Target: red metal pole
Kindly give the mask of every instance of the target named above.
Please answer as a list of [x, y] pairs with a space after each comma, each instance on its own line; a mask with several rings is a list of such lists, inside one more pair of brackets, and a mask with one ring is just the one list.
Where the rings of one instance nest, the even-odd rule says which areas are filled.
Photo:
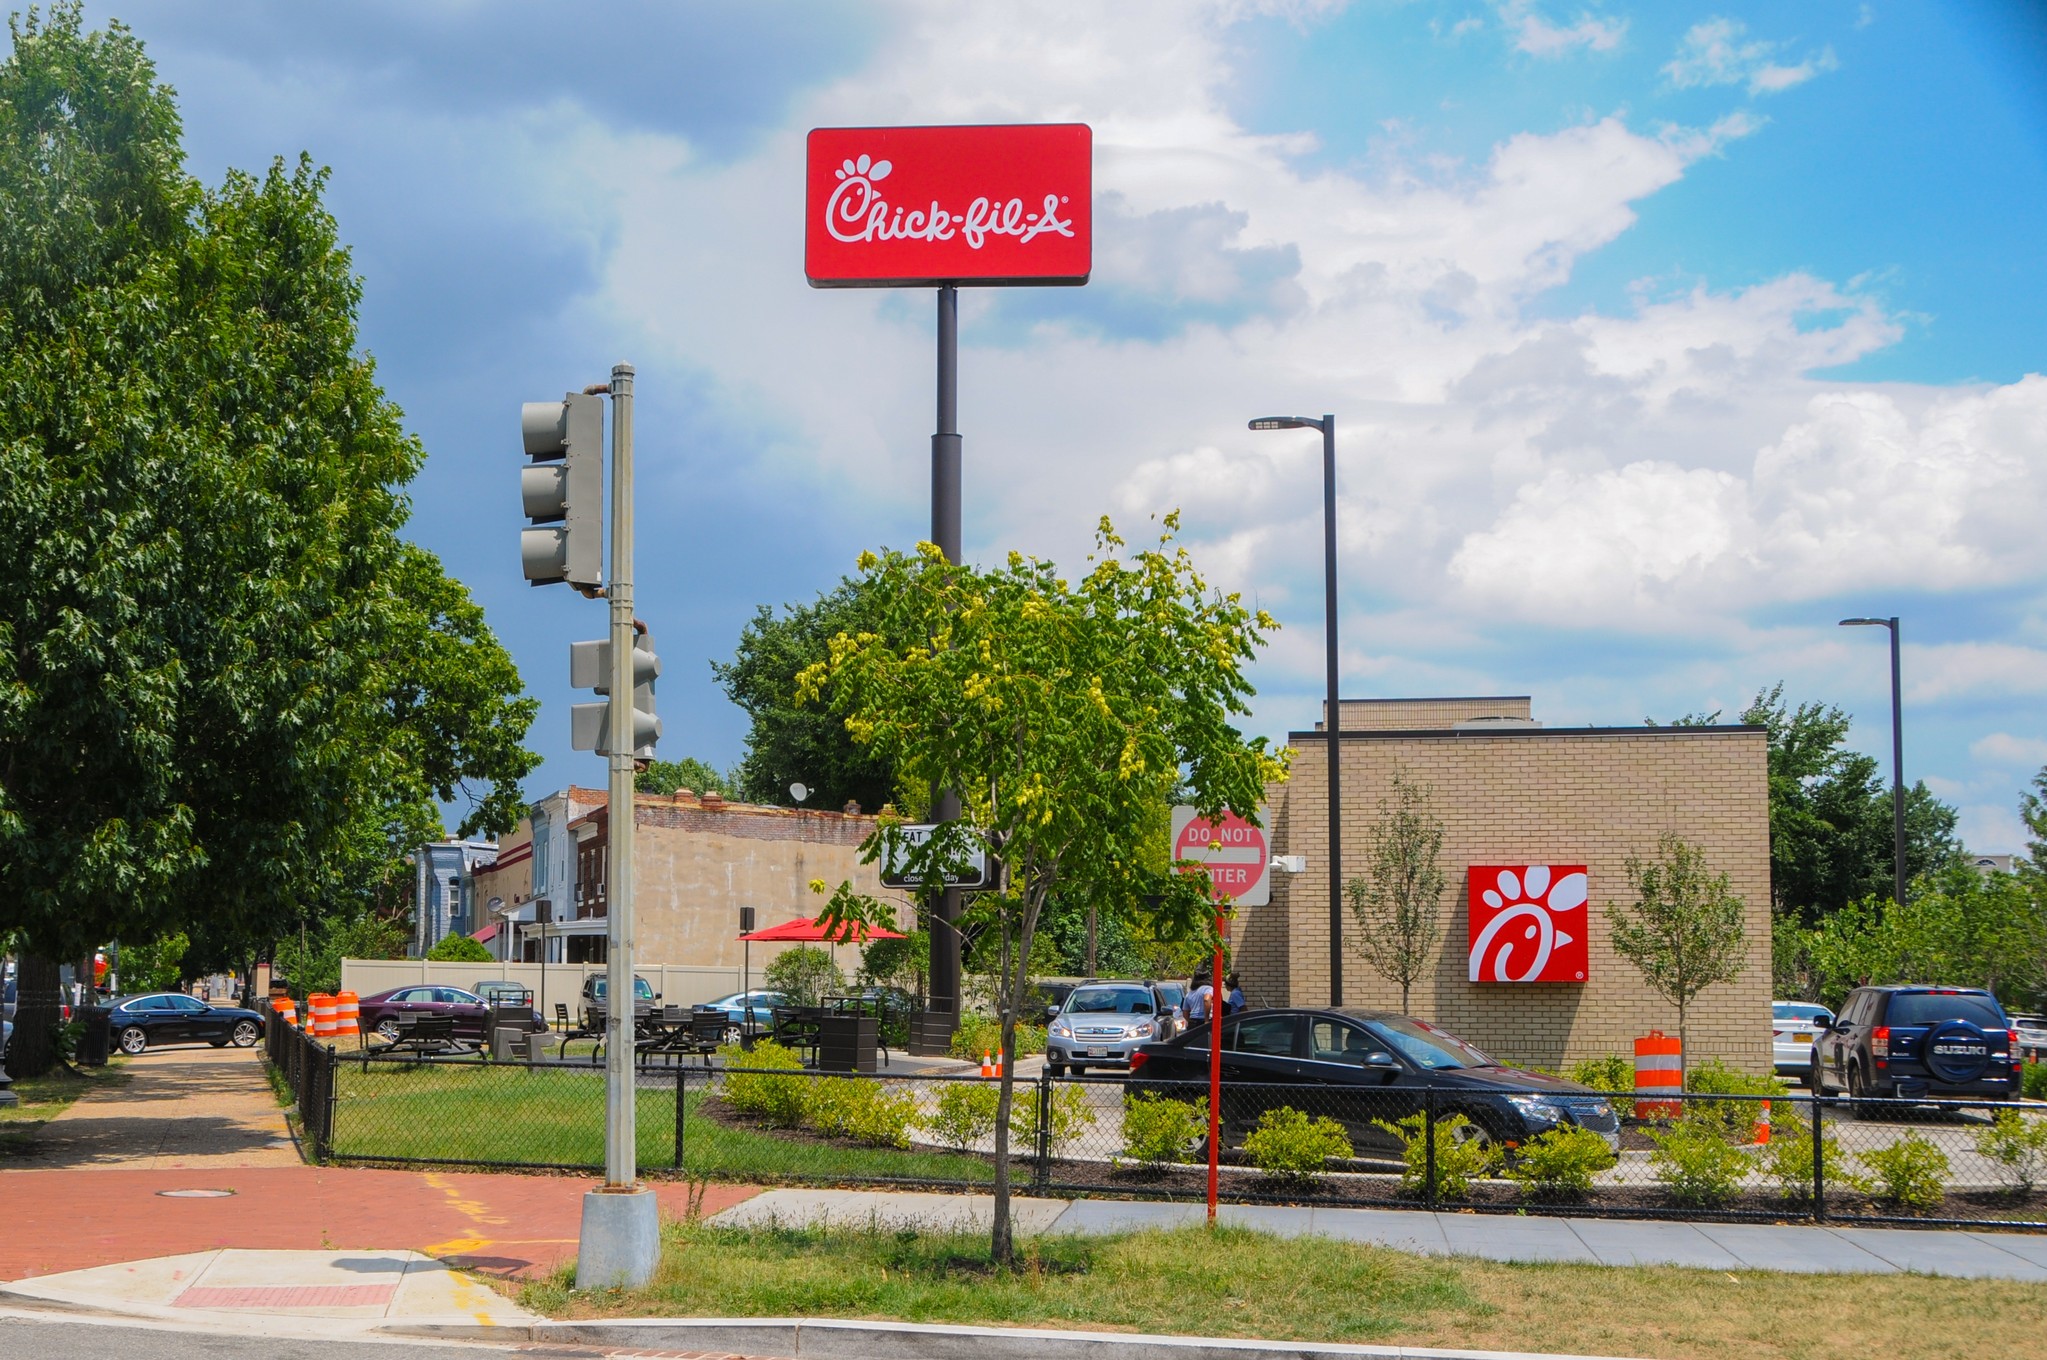
[[[1212, 1225], [1216, 1219], [1219, 1187], [1221, 1038], [1221, 1022], [1223, 1011], [1223, 951], [1220, 942], [1213, 957], [1212, 994], [1209, 1004], [1210, 1044], [1207, 1219]], [[1219, 939], [1226, 936], [1228, 920], [1219, 909], [1217, 919]]]

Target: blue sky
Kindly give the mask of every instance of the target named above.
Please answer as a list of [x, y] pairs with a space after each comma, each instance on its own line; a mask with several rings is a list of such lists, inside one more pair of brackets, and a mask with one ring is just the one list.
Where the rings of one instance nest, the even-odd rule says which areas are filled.
[[334, 170], [330, 200], [367, 284], [361, 338], [431, 455], [415, 490], [414, 531], [472, 588], [543, 702], [533, 792], [601, 778], [596, 760], [567, 751], [566, 643], [602, 632], [602, 607], [519, 581], [516, 406], [639, 365], [640, 602], [665, 658], [663, 754], [735, 760], [745, 725], [708, 677], [754, 608], [826, 589], [864, 547], [924, 534], [932, 349], [929, 295], [813, 292], [801, 280], [801, 135], [817, 125], [1084, 119], [1097, 131], [1097, 269], [1086, 289], [973, 293], [962, 306], [968, 552], [1079, 557], [1101, 512], [1131, 526], [1177, 504], [1210, 577], [1265, 604], [1288, 626], [1260, 665], [1253, 729], [1278, 735], [1313, 721], [1320, 692], [1319, 486], [1313, 435], [1250, 435], [1243, 420], [1274, 409], [1337, 412], [1346, 694], [1530, 693], [1549, 722], [1619, 723], [1741, 704], [1775, 680], [1856, 714], [1855, 742], [1887, 759], [1887, 675], [1880, 634], [1835, 628], [1843, 614], [1904, 617], [1908, 770], [1960, 806], [1973, 848], [2017, 849], [2016, 797], [2047, 749], [2047, 341], [2047, 18], [2023, 3], [1569, 4], [1554, 0], [1447, 3], [775, 4], [314, 3], [90, 4], [135, 26], [182, 97], [192, 171], [206, 179], [304, 150]]

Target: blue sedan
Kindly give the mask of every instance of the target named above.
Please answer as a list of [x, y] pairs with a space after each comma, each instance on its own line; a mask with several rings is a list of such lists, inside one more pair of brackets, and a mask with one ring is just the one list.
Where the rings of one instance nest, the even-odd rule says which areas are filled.
[[731, 994], [703, 1004], [698, 1009], [717, 1009], [725, 1012], [728, 1020], [727, 1041], [738, 1041], [741, 1030], [749, 1025], [757, 1030], [772, 1025], [774, 1008], [792, 1006], [794, 1002], [783, 993], [767, 990], [756, 990]]
[[157, 993], [123, 999], [110, 1008], [112, 1038], [123, 1052], [132, 1055], [167, 1044], [206, 1043], [219, 1048], [230, 1044], [245, 1048], [254, 1046], [264, 1033], [264, 1019], [258, 1012], [237, 1007], [213, 1006], [183, 993]]

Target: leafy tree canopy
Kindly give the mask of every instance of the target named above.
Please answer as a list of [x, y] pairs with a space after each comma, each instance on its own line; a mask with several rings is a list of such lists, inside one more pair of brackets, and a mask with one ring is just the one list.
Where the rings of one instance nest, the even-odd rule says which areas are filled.
[[801, 782], [810, 791], [805, 806], [835, 810], [852, 800], [871, 812], [899, 798], [895, 776], [886, 756], [853, 740], [842, 718], [797, 697], [797, 677], [806, 668], [826, 660], [833, 636], [864, 632], [874, 614], [865, 581], [846, 580], [810, 605], [789, 605], [779, 614], [763, 605], [743, 631], [733, 662], [712, 665], [729, 698], [752, 719], [744, 756], [734, 771], [738, 796], [752, 803], [791, 806], [790, 785]]
[[13, 529], [0, 544], [0, 905], [31, 951], [70, 958], [109, 938], [151, 940], [189, 929], [196, 957], [285, 935], [309, 901], [322, 913], [364, 903], [386, 882], [395, 844], [439, 836], [441, 802], [467, 800], [463, 832], [509, 828], [520, 809], [517, 782], [536, 762], [522, 741], [535, 709], [476, 606], [430, 553], [398, 537], [408, 511], [402, 490], [424, 458], [356, 343], [360, 287], [322, 198], [325, 177], [305, 159], [206, 189], [184, 173], [179, 113], [137, 39], [121, 24], [87, 34], [75, 3], [12, 21], [13, 52], [0, 68], [0, 519]]
[[693, 757], [686, 757], [678, 761], [652, 760], [636, 774], [635, 789], [643, 793], [669, 795], [682, 788], [687, 788], [700, 795], [706, 792], [716, 792], [723, 798], [738, 799], [738, 781], [735, 775], [722, 774], [706, 762]]
[[442, 937], [428, 950], [426, 957], [429, 961], [444, 962], [493, 962], [494, 957], [486, 945], [466, 935], [455, 934]]
[[[1781, 682], [1759, 693], [1739, 719], [1768, 729], [1773, 910], [1810, 922], [1870, 895], [1891, 896], [1895, 878], [1892, 798], [1884, 771], [1875, 758], [1844, 748], [1851, 721], [1840, 708], [1815, 702], [1790, 704]], [[1959, 855], [1955, 809], [1936, 798], [1921, 782], [1906, 789], [1907, 880], [1940, 868]], [[1720, 712], [1681, 717], [1674, 725], [1699, 725], [1720, 722]]]

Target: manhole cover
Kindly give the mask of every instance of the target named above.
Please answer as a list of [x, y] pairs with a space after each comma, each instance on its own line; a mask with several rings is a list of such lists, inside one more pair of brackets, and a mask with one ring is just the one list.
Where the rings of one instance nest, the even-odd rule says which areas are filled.
[[236, 1192], [225, 1189], [174, 1189], [156, 1192], [160, 1197], [179, 1198], [221, 1198], [233, 1196]]

